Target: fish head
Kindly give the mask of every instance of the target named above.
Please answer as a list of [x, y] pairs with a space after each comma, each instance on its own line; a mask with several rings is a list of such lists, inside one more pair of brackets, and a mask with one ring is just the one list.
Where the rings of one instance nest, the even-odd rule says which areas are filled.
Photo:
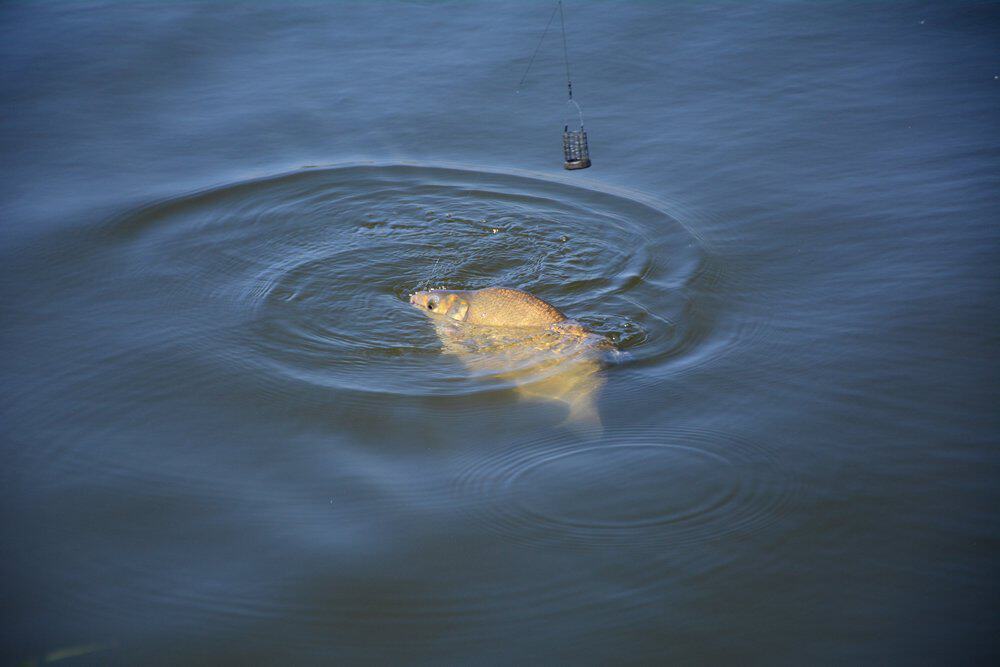
[[414, 292], [410, 297], [410, 303], [428, 312], [446, 316], [459, 321], [464, 321], [469, 308], [469, 303], [459, 292], [451, 290], [427, 290]]

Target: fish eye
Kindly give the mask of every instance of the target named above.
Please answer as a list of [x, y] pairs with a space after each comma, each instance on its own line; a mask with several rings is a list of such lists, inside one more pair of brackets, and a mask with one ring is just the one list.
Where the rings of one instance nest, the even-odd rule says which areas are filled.
[[433, 310], [437, 305], [437, 300], [435, 299], [430, 299], [427, 304], [427, 308]]

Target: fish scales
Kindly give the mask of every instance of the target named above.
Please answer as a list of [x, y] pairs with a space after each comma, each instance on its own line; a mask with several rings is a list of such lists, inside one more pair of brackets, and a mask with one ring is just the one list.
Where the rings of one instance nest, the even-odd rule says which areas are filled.
[[414, 305], [421, 306], [434, 313], [445, 315], [454, 320], [477, 325], [501, 327], [544, 327], [569, 321], [563, 313], [549, 303], [519, 290], [499, 287], [492, 287], [478, 290], [432, 290], [417, 292], [409, 299]]
[[491, 326], [536, 326], [552, 324], [566, 320], [566, 316], [555, 307], [527, 293], [505, 288], [487, 288], [473, 292], [466, 292], [462, 295], [470, 302], [470, 308], [464, 320], [469, 323]]

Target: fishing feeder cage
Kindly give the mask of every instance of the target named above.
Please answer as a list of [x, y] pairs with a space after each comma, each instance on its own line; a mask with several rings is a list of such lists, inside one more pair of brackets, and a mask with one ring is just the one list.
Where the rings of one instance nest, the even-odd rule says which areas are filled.
[[590, 166], [590, 150], [587, 146], [587, 132], [581, 125], [579, 130], [571, 130], [567, 124], [563, 129], [563, 158], [566, 160], [563, 166], [569, 169], [585, 169]]
[[562, 0], [558, 0], [532, 56], [518, 85], [518, 91], [526, 79], [557, 12], [559, 14], [562, 37], [563, 54], [565, 63], [567, 91], [568, 96], [567, 104], [575, 107], [579, 120], [579, 130], [571, 130], [569, 121], [564, 123], [563, 142], [564, 167], [568, 170], [584, 169], [591, 166], [587, 134], [584, 125], [582, 108], [573, 98], [573, 93], [563, 11]]
[[587, 136], [587, 134], [582, 124], [578, 131], [570, 130], [568, 125], [564, 126], [563, 141], [564, 167], [568, 170], [584, 169], [591, 166]]
[[564, 167], [568, 170], [584, 169], [591, 166], [587, 135], [584, 125], [582, 109], [572, 97], [572, 87], [569, 83], [569, 98], [566, 104], [575, 107], [579, 118], [579, 130], [571, 130], [568, 122], [564, 124], [563, 143]]

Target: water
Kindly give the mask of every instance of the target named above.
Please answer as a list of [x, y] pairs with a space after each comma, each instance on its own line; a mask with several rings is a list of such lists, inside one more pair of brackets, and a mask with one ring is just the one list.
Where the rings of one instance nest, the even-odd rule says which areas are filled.
[[[1000, 10], [992, 4], [870, 3], [569, 3], [567, 29], [576, 95], [584, 107], [594, 166], [583, 173], [561, 170], [563, 67], [559, 42], [549, 35], [521, 91], [513, 91], [551, 11], [551, 4], [421, 3], [288, 4], [8, 3], [0, 7], [0, 87], [4, 103], [0, 299], [4, 661], [57, 660], [65, 664], [302, 663], [939, 663], [995, 660], [997, 516], [996, 305], [1000, 154]], [[599, 424], [573, 429], [558, 402], [520, 400], [516, 381], [474, 372], [445, 353], [429, 319], [406, 302], [410, 291], [428, 287], [477, 288], [495, 284], [519, 287], [547, 299], [618, 346], [622, 360], [599, 369]]]

